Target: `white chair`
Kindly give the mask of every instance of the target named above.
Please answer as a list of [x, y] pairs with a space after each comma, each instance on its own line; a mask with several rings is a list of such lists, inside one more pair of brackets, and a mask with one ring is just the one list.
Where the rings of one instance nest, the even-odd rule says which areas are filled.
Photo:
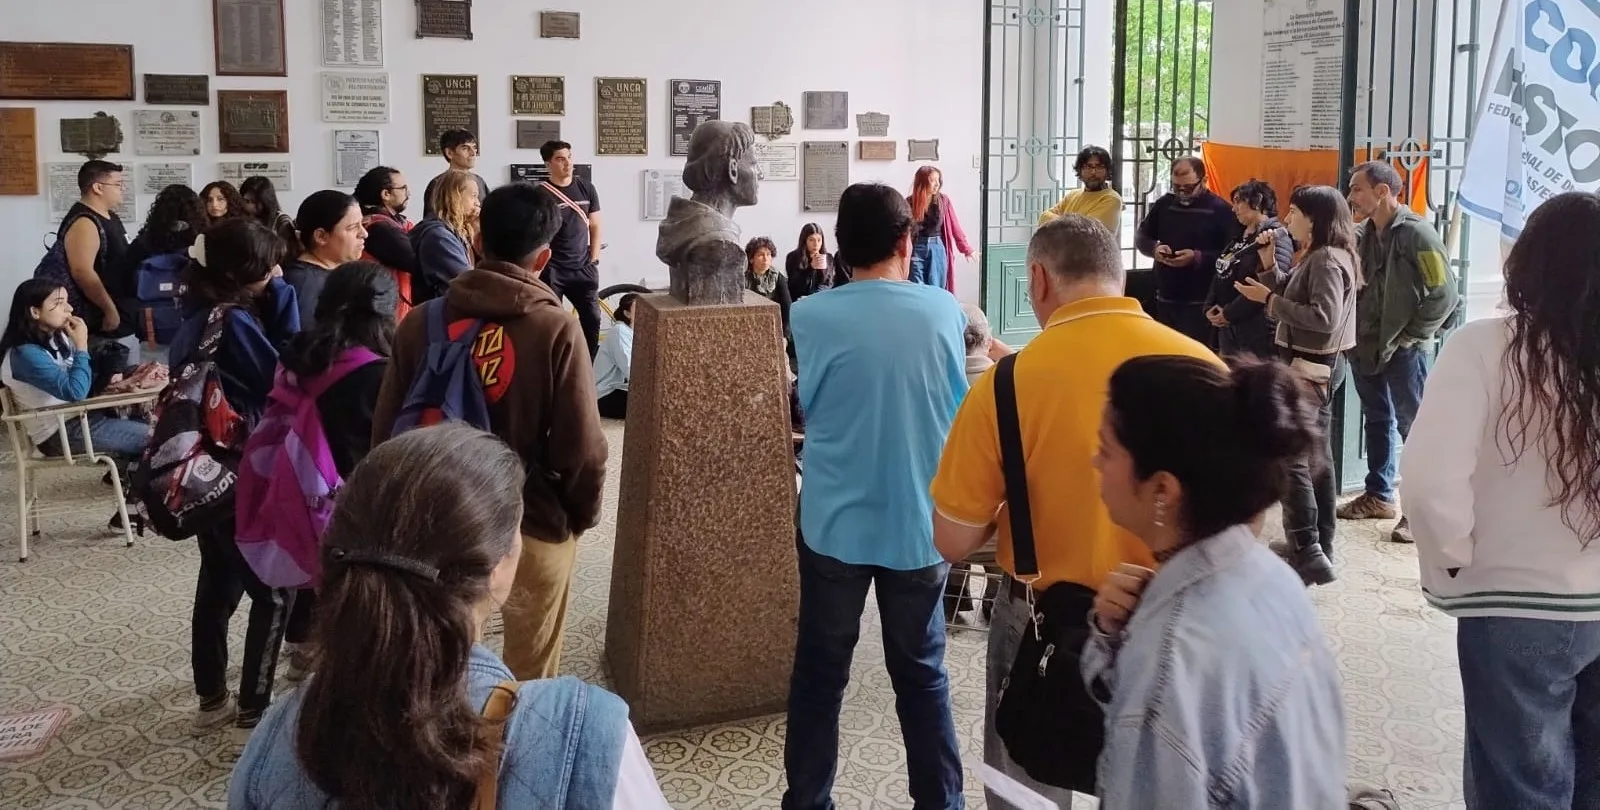
[[[9, 388], [0, 388], [0, 419], [5, 423], [15, 464], [18, 507], [19, 561], [27, 562], [29, 536], [39, 534], [39, 520], [48, 513], [39, 507], [34, 475], [42, 469], [104, 464], [108, 469], [126, 547], [133, 547], [134, 537], [123, 492], [121, 474], [111, 456], [95, 452], [89, 433], [88, 418], [92, 412], [145, 404], [156, 399], [157, 390], [105, 396], [33, 410], [21, 409]], [[44, 456], [38, 452], [28, 433], [27, 422], [43, 417], [54, 418], [63, 437], [70, 419], [80, 420], [86, 453], [75, 454], [67, 441], [62, 442], [64, 455], [58, 457]], [[60, 509], [65, 513], [76, 509]]]

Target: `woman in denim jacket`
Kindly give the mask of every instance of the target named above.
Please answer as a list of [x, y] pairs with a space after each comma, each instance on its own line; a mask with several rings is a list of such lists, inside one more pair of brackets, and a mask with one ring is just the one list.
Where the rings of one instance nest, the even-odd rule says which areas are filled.
[[1193, 808], [1329, 810], [1345, 807], [1345, 732], [1338, 671], [1300, 578], [1256, 538], [1265, 511], [1284, 495], [1289, 464], [1324, 439], [1316, 429], [1317, 397], [1284, 365], [1245, 360], [1230, 372], [1194, 358], [1146, 357], [1126, 362], [1112, 377], [1096, 462], [1110, 519], [1148, 544], [1161, 567], [1158, 573], [1125, 563], [1100, 590], [1091, 619], [1095, 632], [1082, 663], [1087, 686], [1106, 707], [1106, 739], [1097, 774], [1102, 809]]
[[[409, 431], [376, 448], [352, 471], [325, 538], [311, 679], [269, 710], [236, 765], [229, 791], [229, 808], [400, 810], [472, 807], [479, 783], [495, 776], [497, 807], [590, 810], [667, 807], [620, 698], [569, 677], [518, 683], [502, 661], [480, 643], [484, 623], [509, 595], [521, 552], [523, 466], [515, 453], [492, 435], [455, 423]], [[497, 686], [508, 681], [516, 696], [501, 734], [481, 715]]]

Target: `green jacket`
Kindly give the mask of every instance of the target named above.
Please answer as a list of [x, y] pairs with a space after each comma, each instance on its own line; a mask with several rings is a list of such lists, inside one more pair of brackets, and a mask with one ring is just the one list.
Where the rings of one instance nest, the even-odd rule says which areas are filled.
[[1368, 221], [1358, 229], [1358, 251], [1365, 282], [1357, 301], [1356, 347], [1352, 353], [1356, 372], [1372, 375], [1383, 369], [1398, 348], [1430, 341], [1456, 308], [1458, 295], [1456, 279], [1440, 237], [1428, 222], [1409, 208], [1402, 207], [1387, 228], [1379, 231]]

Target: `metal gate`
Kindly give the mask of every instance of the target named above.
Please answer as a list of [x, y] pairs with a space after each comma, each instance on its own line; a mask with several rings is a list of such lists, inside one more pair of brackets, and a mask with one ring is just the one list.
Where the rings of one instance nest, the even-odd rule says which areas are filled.
[[1027, 294], [1026, 248], [1038, 217], [1078, 183], [1070, 167], [1084, 140], [1085, 0], [988, 0], [986, 14], [982, 176], [984, 191], [980, 204], [983, 227], [983, 302], [996, 337], [1012, 345], [1019, 345], [1039, 331]]
[[[1459, 233], [1447, 243], [1468, 244], [1468, 219], [1450, 220], [1471, 133], [1480, 80], [1479, 37], [1481, 0], [1345, 0], [1346, 37], [1340, 170], [1340, 185], [1347, 188], [1349, 171], [1357, 159], [1367, 156], [1392, 162], [1405, 178], [1425, 181], [1427, 208], [1442, 237], [1454, 226]], [[1354, 385], [1348, 385], [1335, 413], [1336, 458], [1342, 489], [1359, 489], [1366, 473], [1364, 437]], [[1463, 248], [1453, 262], [1465, 300], [1470, 267]]]

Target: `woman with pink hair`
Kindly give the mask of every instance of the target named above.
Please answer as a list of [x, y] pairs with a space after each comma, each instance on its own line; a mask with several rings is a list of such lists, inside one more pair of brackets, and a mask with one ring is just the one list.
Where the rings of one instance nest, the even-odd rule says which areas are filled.
[[934, 166], [923, 166], [916, 171], [912, 192], [908, 197], [914, 223], [913, 253], [911, 258], [910, 281], [940, 287], [954, 293], [954, 255], [957, 250], [970, 261], [975, 255], [960, 224], [950, 199], [942, 191], [942, 173]]

